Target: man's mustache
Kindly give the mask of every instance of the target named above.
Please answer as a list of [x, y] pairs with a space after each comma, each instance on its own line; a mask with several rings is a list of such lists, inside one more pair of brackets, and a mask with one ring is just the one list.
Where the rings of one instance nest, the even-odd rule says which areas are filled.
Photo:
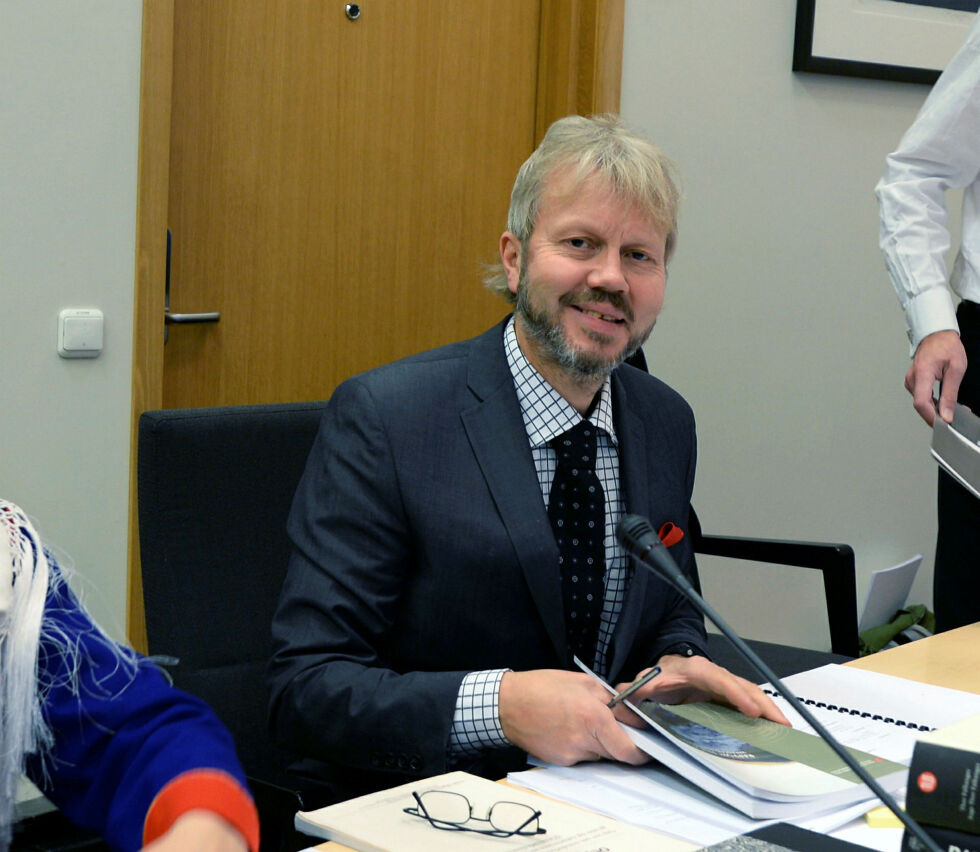
[[560, 297], [559, 303], [564, 306], [573, 306], [580, 307], [595, 303], [601, 302], [611, 305], [624, 315], [626, 320], [632, 324], [634, 318], [634, 314], [629, 304], [623, 295], [617, 292], [610, 292], [599, 289], [588, 288], [584, 290], [567, 293]]

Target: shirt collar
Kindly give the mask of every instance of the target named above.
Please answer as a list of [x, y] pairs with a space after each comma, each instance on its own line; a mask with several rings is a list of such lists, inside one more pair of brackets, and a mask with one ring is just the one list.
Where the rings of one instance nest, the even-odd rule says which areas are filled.
[[[522, 351], [517, 339], [513, 315], [504, 330], [504, 344], [508, 365], [512, 374], [530, 445], [534, 447], [546, 445], [548, 441], [573, 427], [583, 419], [576, 409], [555, 390], [528, 360]], [[588, 419], [598, 428], [606, 432], [614, 445], [618, 443], [613, 423], [611, 397], [611, 382], [607, 376], [600, 389], [599, 398]]]

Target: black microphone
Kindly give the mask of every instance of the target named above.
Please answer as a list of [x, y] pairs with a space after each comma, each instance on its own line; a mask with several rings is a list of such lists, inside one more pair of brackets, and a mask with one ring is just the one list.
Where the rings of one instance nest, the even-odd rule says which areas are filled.
[[940, 847], [895, 801], [843, 746], [825, 728], [723, 619], [700, 595], [680, 569], [647, 520], [637, 515], [624, 515], [617, 526], [617, 536], [627, 553], [689, 599], [702, 614], [708, 618], [756, 669], [786, 700], [862, 781], [924, 845], [931, 852], [941, 852]]
[[627, 553], [650, 567], [649, 563], [653, 562], [655, 566], [651, 570], [679, 591], [688, 596], [698, 594], [678, 567], [648, 521], [639, 515], [624, 515], [617, 526], [617, 536]]

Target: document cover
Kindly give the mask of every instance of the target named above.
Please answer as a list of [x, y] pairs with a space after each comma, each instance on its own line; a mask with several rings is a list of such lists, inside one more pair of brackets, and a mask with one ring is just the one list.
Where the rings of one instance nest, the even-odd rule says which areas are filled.
[[977, 497], [980, 498], [980, 419], [964, 406], [956, 404], [952, 423], [948, 424], [937, 415], [934, 422], [931, 451], [940, 466]]

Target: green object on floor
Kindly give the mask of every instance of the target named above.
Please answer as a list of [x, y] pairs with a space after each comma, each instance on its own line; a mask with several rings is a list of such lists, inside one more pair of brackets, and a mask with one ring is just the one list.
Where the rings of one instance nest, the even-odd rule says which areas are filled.
[[[859, 655], [863, 657], [888, 647], [890, 643], [898, 645], [935, 632], [935, 616], [925, 605], [916, 604], [897, 611], [894, 617], [887, 623], [862, 631], [859, 635]], [[909, 631], [911, 627], [917, 627], [917, 630]]]

